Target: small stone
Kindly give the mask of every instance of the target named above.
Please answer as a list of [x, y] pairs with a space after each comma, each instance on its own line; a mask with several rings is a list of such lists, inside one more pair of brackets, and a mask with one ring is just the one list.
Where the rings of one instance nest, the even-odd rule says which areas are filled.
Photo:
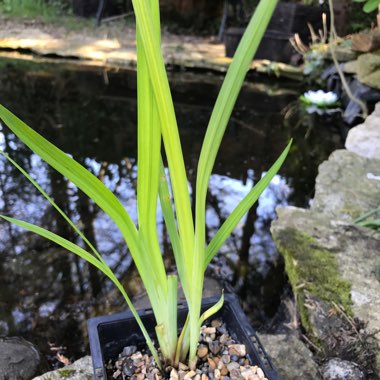
[[221, 369], [220, 367], [221, 374], [222, 376], [226, 376], [229, 372], [227, 367], [223, 362]]
[[130, 363], [126, 363], [124, 366], [122, 372], [123, 370], [123, 375], [128, 377], [133, 375], [134, 370], [131, 361]]
[[232, 355], [236, 355], [240, 357], [245, 356], [246, 354], [246, 346], [241, 344], [232, 344], [228, 346], [229, 354]]
[[229, 339], [228, 335], [224, 334], [222, 334], [219, 339], [220, 343], [224, 344], [227, 343], [227, 342]]
[[227, 364], [231, 362], [231, 360], [230, 355], [226, 354], [225, 354], [223, 355], [222, 355], [221, 359], [225, 365], [226, 364]]
[[209, 343], [209, 348], [211, 352], [215, 355], [217, 355], [220, 351], [222, 347], [221, 347], [220, 343], [216, 340], [213, 341]]
[[137, 347], [135, 346], [127, 346], [125, 347], [124, 347], [122, 352], [121, 355], [121, 356], [126, 357], [128, 357], [132, 355], [137, 352]]
[[217, 319], [215, 319], [211, 322], [211, 326], [215, 328], [218, 328], [222, 326], [222, 324], [221, 320]]
[[200, 345], [198, 348], [197, 352], [197, 356], [202, 359], [206, 357], [208, 353], [208, 349], [207, 346], [203, 345]]
[[230, 357], [232, 361], [237, 362], [239, 362], [239, 357], [236, 355], [231, 355]]
[[178, 366], [179, 370], [187, 371], [189, 368], [188, 366], [180, 362]]
[[202, 380], [208, 380], [209, 379], [207, 375], [206, 374], [202, 374], [201, 379]]
[[184, 377], [185, 380], [190, 379], [196, 375], [196, 372], [192, 370], [188, 372]]
[[179, 376], [178, 378], [178, 371], [177, 373], [176, 369], [173, 368], [170, 373], [170, 380], [178, 380]]
[[118, 369], [113, 373], [113, 378], [115, 379], [120, 376], [122, 372]]
[[195, 375], [194, 380], [200, 380], [201, 378], [202, 377], [198, 374], [196, 374], [196, 377]]
[[230, 373], [234, 370], [239, 370], [240, 367], [238, 363], [234, 362], [229, 362], [231, 363], [227, 364], [227, 367]]
[[207, 335], [215, 334], [216, 332], [216, 328], [214, 327], [208, 327], [204, 328], [202, 332]]
[[186, 374], [187, 373], [183, 370], [179, 370], [178, 373], [179, 380], [184, 380], [184, 378]]
[[245, 368], [245, 369], [241, 371], [241, 376], [246, 380], [250, 379], [251, 377], [255, 376], [255, 370], [254, 372], [252, 368]]
[[260, 379], [264, 379], [265, 377], [265, 375], [263, 371], [259, 366], [257, 369], [257, 374], [259, 378]]
[[221, 373], [219, 369], [215, 369], [214, 374], [215, 379], [219, 380], [221, 377]]
[[233, 369], [230, 373], [231, 380], [241, 380], [242, 376], [241, 377], [241, 373], [239, 369]]
[[216, 364], [214, 360], [210, 358], [208, 358], [208, 363], [210, 370], [214, 371], [216, 367]]
[[141, 373], [142, 374], [137, 374], [136, 376], [136, 380], [144, 380], [145, 379], [145, 375]]
[[142, 355], [141, 352], [137, 352], [130, 356], [130, 360], [131, 359], [134, 361], [140, 360], [142, 359]]

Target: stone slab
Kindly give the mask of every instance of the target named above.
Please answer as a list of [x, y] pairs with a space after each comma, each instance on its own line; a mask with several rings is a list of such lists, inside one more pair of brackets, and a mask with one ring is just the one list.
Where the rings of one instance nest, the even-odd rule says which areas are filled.
[[[374, 344], [378, 353], [377, 368], [380, 372], [380, 257], [380, 233], [376, 233], [370, 229], [359, 227], [347, 222], [332, 217], [328, 214], [292, 207], [277, 208], [278, 220], [272, 223], [271, 231], [280, 253], [284, 255], [287, 270], [292, 287], [297, 299], [303, 325], [315, 342], [320, 342], [326, 351], [331, 350], [331, 337], [337, 336], [345, 329], [350, 329], [347, 317], [350, 313], [364, 322], [368, 333], [374, 336]], [[327, 261], [327, 264], [336, 266], [338, 279], [325, 278], [321, 272], [327, 271], [325, 257], [333, 257], [334, 261]], [[349, 284], [349, 290], [350, 302], [344, 306], [340, 305], [348, 298], [342, 293], [347, 291], [346, 286], [339, 286], [345, 283]], [[307, 253], [309, 252], [319, 252], [317, 259]], [[340, 343], [336, 342], [335, 350], [340, 351], [346, 348], [338, 348]], [[354, 334], [353, 340], [360, 339], [358, 335]]]
[[40, 376], [36, 377], [31, 380], [63, 380], [61, 379], [70, 380], [93, 380], [93, 375], [92, 360], [90, 356], [86, 356], [76, 361], [72, 364], [60, 369], [53, 371], [48, 372]]
[[364, 123], [357, 126], [351, 129], [348, 134], [345, 144], [346, 149], [351, 152], [355, 153], [362, 157], [376, 159], [380, 161], [380, 103], [378, 103], [375, 108], [375, 111], [366, 119]]
[[274, 365], [277, 370], [281, 380], [292, 380], [296, 379], [309, 380], [317, 380], [321, 379], [317, 365], [313, 359], [313, 356], [310, 350], [296, 336], [287, 334], [272, 335], [270, 334], [259, 334], [259, 337], [265, 348], [270, 354]]
[[379, 206], [380, 202], [380, 160], [370, 159], [358, 155], [358, 154], [345, 150], [337, 150], [331, 154], [328, 160], [322, 163], [319, 167], [315, 188], [315, 196], [312, 202], [311, 210], [324, 213], [331, 218], [339, 218], [347, 221], [351, 221], [356, 218], [362, 215], [366, 212]]
[[[380, 234], [370, 229], [358, 227], [338, 220], [333, 220], [327, 215], [293, 207], [277, 208], [278, 220], [272, 224], [272, 230], [275, 240], [280, 237], [280, 232], [286, 230], [294, 230], [310, 236], [321, 249], [334, 253], [338, 270], [343, 279], [349, 282], [351, 286], [352, 309], [355, 315], [367, 322], [369, 329], [376, 331], [380, 325], [380, 278], [377, 272], [380, 268]], [[380, 330], [377, 336], [380, 342]], [[318, 265], [310, 261], [310, 265]], [[319, 270], [316, 266], [314, 270]]]

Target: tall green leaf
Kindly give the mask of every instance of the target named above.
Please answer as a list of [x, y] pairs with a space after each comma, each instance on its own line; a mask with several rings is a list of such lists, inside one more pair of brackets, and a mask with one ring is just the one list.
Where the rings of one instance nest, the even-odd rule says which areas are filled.
[[29, 127], [12, 113], [0, 104], [0, 118], [16, 136], [28, 146], [33, 151], [51, 166], [76, 185], [80, 189], [88, 195], [103, 211], [111, 217], [119, 228], [126, 240], [132, 252], [136, 254], [139, 250], [139, 244], [137, 238], [137, 230], [133, 222], [121, 203], [114, 195], [101, 181], [82, 166]]
[[79, 246], [71, 242], [52, 232], [40, 227], [24, 221], [2, 215], [0, 215], [0, 218], [29, 231], [37, 234], [55, 243], [78, 256], [93, 265], [105, 274], [117, 287], [124, 297], [140, 328], [146, 340], [147, 344], [160, 368], [162, 366], [156, 350], [151, 339], [150, 338], [148, 333], [130, 299], [126, 293], [123, 287], [111, 270], [103, 260], [103, 262], [89, 253]]
[[209, 245], [207, 246], [204, 267], [205, 270], [212, 259], [221, 247], [242, 218], [257, 200], [276, 174], [282, 165], [289, 152], [292, 142], [290, 142], [276, 161], [265, 175], [240, 202], [228, 217], [212, 239]]
[[237, 49], [232, 62], [228, 70], [211, 116], [202, 147], [197, 170], [195, 220], [195, 246], [193, 258], [192, 285], [192, 295], [190, 323], [190, 361], [194, 367], [197, 345], [197, 325], [196, 314], [199, 314], [203, 284], [203, 275], [205, 255], [205, 220], [206, 198], [209, 180], [219, 147], [238, 95], [247, 72], [276, 6], [277, 0], [260, 1]]

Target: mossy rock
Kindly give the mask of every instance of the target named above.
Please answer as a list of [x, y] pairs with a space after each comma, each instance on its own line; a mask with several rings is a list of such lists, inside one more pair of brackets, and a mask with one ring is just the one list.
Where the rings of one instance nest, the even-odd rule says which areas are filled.
[[380, 50], [371, 53], [363, 54], [358, 57], [358, 61], [357, 70], [358, 80], [368, 86], [373, 88], [380, 89]]
[[279, 252], [284, 256], [285, 268], [296, 299], [301, 322], [306, 334], [321, 351], [325, 357], [334, 356], [359, 363], [370, 372], [380, 371], [380, 357], [376, 359], [376, 353], [380, 351], [380, 283], [377, 272], [380, 262], [380, 234], [368, 229], [356, 226], [341, 219], [333, 219], [331, 215], [292, 207], [277, 208], [278, 220], [272, 223], [271, 231]]
[[[275, 235], [275, 239], [278, 249], [284, 257], [286, 270], [292, 288], [297, 300], [302, 324], [309, 334], [318, 340], [327, 332], [324, 330], [331, 330], [330, 323], [334, 327], [340, 324], [332, 313], [330, 319], [325, 317], [329, 309], [331, 309], [336, 305], [341, 305], [347, 312], [351, 313], [350, 284], [341, 278], [334, 253], [322, 248], [312, 237], [293, 228], [289, 227], [281, 230]], [[319, 316], [315, 316], [313, 310], [319, 310]]]

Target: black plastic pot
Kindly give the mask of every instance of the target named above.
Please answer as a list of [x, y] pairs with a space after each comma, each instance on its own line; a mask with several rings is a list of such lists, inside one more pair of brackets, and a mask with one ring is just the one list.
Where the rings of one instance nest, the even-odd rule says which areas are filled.
[[[322, 27], [322, 15], [325, 9], [317, 6], [310, 6], [293, 3], [279, 2], [274, 12], [270, 22], [255, 56], [255, 59], [267, 59], [280, 62], [289, 63], [292, 55], [295, 52], [290, 43], [289, 38], [293, 37], [295, 33], [298, 33], [302, 41], [307, 45], [310, 39], [310, 32], [308, 27], [308, 23], [312, 26], [317, 33]], [[233, 27], [227, 29], [224, 38], [226, 53], [226, 57], [233, 57], [237, 47], [244, 32], [245, 28], [237, 28]]]
[[[127, 311], [110, 316], [106, 316], [93, 318], [88, 321], [89, 340], [94, 370], [94, 380], [107, 379], [104, 363], [107, 363], [109, 359], [116, 358], [123, 349], [127, 345], [145, 346], [145, 341], [139, 328], [131, 312]], [[238, 342], [246, 345], [248, 355], [253, 365], [257, 365], [262, 368], [266, 376], [270, 380], [279, 380], [279, 376], [274, 368], [270, 359], [260, 342], [255, 332], [249, 323], [235, 296], [230, 294], [226, 294], [223, 308], [215, 315], [212, 318], [222, 317], [227, 326], [232, 337]], [[149, 333], [154, 335], [155, 319], [151, 309], [138, 311], [141, 318]], [[187, 313], [187, 307], [183, 305], [178, 305], [178, 323], [181, 327], [185, 320]], [[204, 299], [202, 306], [203, 311], [207, 309], [218, 301], [218, 297]]]
[[[255, 55], [255, 59], [268, 59], [272, 61], [289, 63], [294, 52], [294, 51], [289, 40], [292, 35], [282, 31], [271, 30], [267, 30], [261, 42]], [[245, 28], [227, 28], [224, 38], [225, 50], [226, 57], [233, 57], [239, 43], [244, 33]]]

